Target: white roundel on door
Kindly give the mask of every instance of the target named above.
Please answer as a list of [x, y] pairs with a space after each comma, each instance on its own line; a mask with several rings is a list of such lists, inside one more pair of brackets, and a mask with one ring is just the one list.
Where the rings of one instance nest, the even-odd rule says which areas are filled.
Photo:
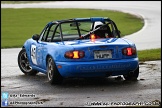
[[35, 45], [31, 45], [31, 59], [33, 63], [33, 64], [37, 64], [36, 57], [36, 46]]

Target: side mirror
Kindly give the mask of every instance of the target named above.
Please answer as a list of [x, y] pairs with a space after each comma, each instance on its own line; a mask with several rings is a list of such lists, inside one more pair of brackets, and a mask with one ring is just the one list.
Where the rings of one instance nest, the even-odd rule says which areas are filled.
[[32, 36], [32, 39], [38, 41], [40, 36], [41, 35], [35, 34]]

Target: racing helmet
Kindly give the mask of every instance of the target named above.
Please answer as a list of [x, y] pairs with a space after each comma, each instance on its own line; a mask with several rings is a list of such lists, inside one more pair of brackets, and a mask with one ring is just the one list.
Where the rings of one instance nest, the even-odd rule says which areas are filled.
[[91, 30], [93, 30], [103, 25], [103, 23], [99, 21], [96, 21], [94, 24], [93, 29]]

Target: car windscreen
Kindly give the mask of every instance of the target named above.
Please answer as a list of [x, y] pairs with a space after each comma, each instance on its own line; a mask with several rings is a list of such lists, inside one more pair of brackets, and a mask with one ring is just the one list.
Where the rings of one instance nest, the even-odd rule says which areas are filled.
[[69, 23], [65, 22], [67, 23], [62, 23], [61, 26], [62, 31], [63, 41], [69, 40], [73, 40], [80, 37], [81, 36], [89, 32], [90, 32], [92, 24], [92, 22], [67, 22]]

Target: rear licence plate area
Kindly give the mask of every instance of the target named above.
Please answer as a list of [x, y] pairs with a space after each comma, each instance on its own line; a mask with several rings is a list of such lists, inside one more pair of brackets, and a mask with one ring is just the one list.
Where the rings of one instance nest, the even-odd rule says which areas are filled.
[[94, 51], [94, 59], [111, 59], [112, 57], [112, 51], [110, 50], [96, 50], [98, 51]]

